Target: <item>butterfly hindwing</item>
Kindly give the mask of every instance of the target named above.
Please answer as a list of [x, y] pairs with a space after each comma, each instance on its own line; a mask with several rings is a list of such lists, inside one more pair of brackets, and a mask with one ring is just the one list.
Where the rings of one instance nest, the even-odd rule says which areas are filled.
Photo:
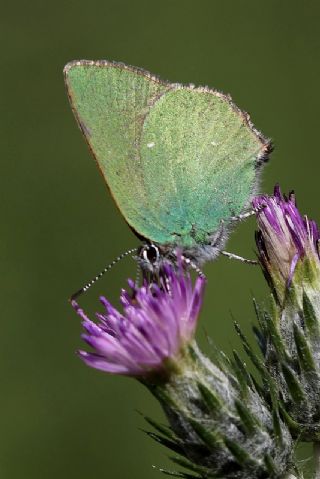
[[166, 226], [170, 238], [157, 238], [152, 236], [152, 230], [148, 234], [154, 241], [179, 243], [185, 247], [207, 242], [208, 238], [219, 226], [222, 220], [228, 220], [230, 216], [240, 214], [249, 203], [257, 181], [257, 167], [269, 147], [269, 143], [251, 126], [248, 116], [235, 107], [228, 97], [216, 92], [201, 88], [176, 87], [165, 93], [157, 100], [145, 118], [141, 140], [141, 164], [150, 210], [157, 210], [159, 221]]

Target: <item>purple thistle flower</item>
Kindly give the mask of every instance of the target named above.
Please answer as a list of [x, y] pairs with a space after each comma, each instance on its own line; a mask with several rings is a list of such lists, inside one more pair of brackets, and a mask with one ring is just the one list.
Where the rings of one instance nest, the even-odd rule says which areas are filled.
[[197, 277], [194, 288], [189, 273], [184, 272], [181, 265], [176, 272], [171, 266], [166, 266], [159, 286], [155, 284], [150, 285], [146, 284], [139, 288], [135, 287], [133, 281], [129, 280], [129, 285], [132, 290], [132, 295], [122, 289], [120, 300], [124, 310], [122, 314], [117, 310], [103, 297], [99, 298], [106, 311], [96, 314], [97, 323], [91, 321], [74, 300], [72, 306], [81, 318], [85, 333], [81, 336], [87, 344], [93, 348], [94, 352], [78, 351], [81, 358], [88, 366], [110, 373], [132, 376], [145, 376], [156, 371], [162, 371], [168, 368], [168, 361], [174, 363], [179, 360], [180, 354], [184, 348], [193, 338], [201, 305], [205, 282], [204, 277]]
[[291, 284], [299, 262], [305, 258], [319, 264], [319, 253], [318, 249], [319, 231], [316, 223], [305, 216], [303, 217], [296, 206], [294, 194], [292, 192], [288, 198], [282, 195], [280, 187], [276, 184], [273, 197], [264, 195], [256, 197], [253, 201], [253, 207], [258, 210], [257, 219], [259, 229], [256, 235], [256, 240], [260, 262], [263, 268], [266, 277], [268, 281], [277, 291], [278, 295], [283, 296], [285, 289]]
[[271, 314], [257, 311], [261, 327], [260, 346], [264, 355], [265, 364], [276, 384], [280, 400], [283, 405], [292, 435], [304, 441], [319, 441], [320, 433], [320, 283], [319, 231], [315, 222], [300, 214], [292, 194], [287, 198], [281, 194], [280, 188], [276, 185], [273, 196], [261, 196], [254, 199], [253, 206], [258, 209], [257, 218], [259, 229], [256, 236], [260, 262], [273, 293], [273, 298]]

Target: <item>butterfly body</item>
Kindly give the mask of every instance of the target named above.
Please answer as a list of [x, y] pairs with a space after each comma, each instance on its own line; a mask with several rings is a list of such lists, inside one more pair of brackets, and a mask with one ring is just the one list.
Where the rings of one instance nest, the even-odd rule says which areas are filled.
[[[238, 109], [228, 96], [209, 88], [167, 83], [140, 69], [113, 62], [80, 60], [69, 63], [64, 70], [69, 98], [78, 123], [97, 162], [100, 170], [121, 213], [133, 231], [148, 245], [152, 244], [157, 247], [161, 257], [170, 260], [175, 257], [178, 250], [199, 265], [215, 257], [226, 240], [228, 231], [231, 227], [230, 218], [241, 214], [249, 205], [257, 185], [260, 167], [265, 161], [270, 150], [270, 142], [255, 129], [247, 114]], [[141, 256], [141, 266], [147, 268]]]

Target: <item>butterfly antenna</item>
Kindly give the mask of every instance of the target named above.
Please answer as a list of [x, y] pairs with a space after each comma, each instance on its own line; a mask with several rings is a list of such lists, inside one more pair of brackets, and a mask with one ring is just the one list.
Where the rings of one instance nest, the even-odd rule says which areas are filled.
[[196, 272], [199, 276], [200, 277], [206, 279], [206, 277], [202, 270], [193, 262], [188, 258], [182, 255], [181, 254], [181, 258], [184, 262], [187, 265]]
[[137, 252], [137, 248], [133, 248], [126, 251], [120, 255], [116, 258], [109, 264], [98, 274], [89, 282], [83, 287], [77, 291], [71, 296], [70, 301], [72, 301], [79, 297], [82, 294], [88, 291], [89, 288], [95, 283], [107, 272], [114, 266], [123, 259], [129, 255]]

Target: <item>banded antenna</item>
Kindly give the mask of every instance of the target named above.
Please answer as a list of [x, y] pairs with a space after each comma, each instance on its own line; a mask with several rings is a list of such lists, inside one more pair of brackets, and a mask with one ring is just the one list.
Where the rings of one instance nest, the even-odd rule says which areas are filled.
[[137, 248], [132, 248], [119, 255], [118, 257], [109, 264], [98, 274], [90, 281], [83, 287], [77, 291], [71, 296], [70, 301], [72, 301], [79, 297], [82, 294], [87, 292], [90, 287], [94, 284], [107, 272], [120, 261], [129, 255], [137, 252]]

